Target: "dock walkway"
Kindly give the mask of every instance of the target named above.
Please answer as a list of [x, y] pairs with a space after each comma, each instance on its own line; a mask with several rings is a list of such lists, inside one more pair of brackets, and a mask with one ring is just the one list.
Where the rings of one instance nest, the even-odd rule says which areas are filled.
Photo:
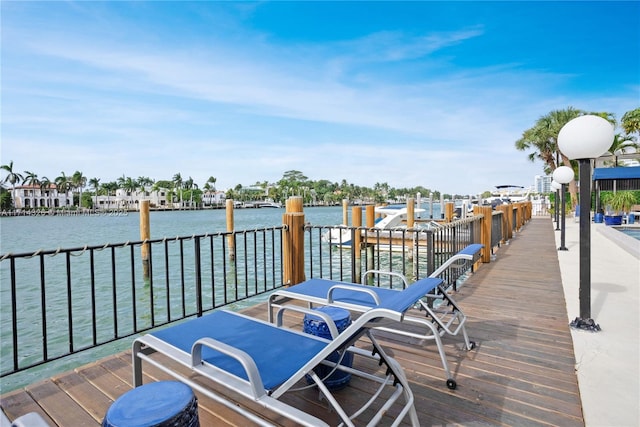
[[[455, 296], [468, 317], [468, 333], [478, 346], [472, 351], [464, 351], [458, 338], [444, 340], [451, 368], [459, 386], [453, 391], [445, 387], [444, 374], [435, 345], [431, 341], [422, 346], [405, 338], [387, 335], [380, 339], [406, 371], [416, 398], [416, 404], [421, 426], [463, 425], [470, 426], [584, 426], [584, 422], [572, 338], [567, 319], [567, 312], [553, 226], [549, 218], [533, 218], [507, 245], [503, 245], [495, 252], [495, 260], [482, 266], [467, 279]], [[131, 352], [124, 352], [1, 396], [0, 405], [10, 420], [32, 411], [38, 412], [53, 426], [98, 426], [110, 404], [132, 387]], [[205, 397], [198, 397], [201, 426], [221, 425], [246, 426], [248, 421]], [[290, 398], [302, 409], [335, 424], [335, 414], [328, 413], [318, 400], [317, 390]], [[354, 393], [368, 393], [353, 380], [347, 387], [337, 393], [339, 398], [349, 399]], [[147, 366], [145, 382], [166, 379], [166, 375]], [[261, 304], [246, 311], [251, 315], [266, 319], [266, 306]], [[301, 319], [289, 320], [301, 324]], [[282, 420], [272, 419], [277, 424]]]

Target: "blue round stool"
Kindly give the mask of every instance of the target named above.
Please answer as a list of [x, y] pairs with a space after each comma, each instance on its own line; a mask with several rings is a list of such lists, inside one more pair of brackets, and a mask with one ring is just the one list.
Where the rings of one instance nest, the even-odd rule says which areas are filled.
[[102, 424], [103, 427], [199, 427], [197, 399], [190, 387], [183, 383], [176, 381], [161, 381], [146, 384], [135, 388], [119, 397], [108, 409]]
[[[306, 333], [328, 339], [332, 339], [328, 326], [322, 318], [308, 314], [306, 314], [303, 321], [303, 331]], [[341, 308], [329, 306], [315, 308], [315, 310], [324, 312], [330, 316], [336, 325], [339, 333], [345, 330], [351, 324], [351, 320], [349, 311]], [[324, 384], [330, 389], [334, 390], [343, 388], [348, 384], [351, 378], [351, 374], [347, 372], [339, 370], [334, 370], [336, 371], [324, 380]], [[324, 365], [320, 365], [313, 369], [320, 378], [324, 378], [331, 372], [333, 368]], [[353, 353], [347, 352], [339, 363], [344, 366], [351, 367], [353, 360]], [[326, 360], [337, 363], [340, 359], [340, 355], [337, 351], [328, 356]], [[310, 377], [307, 382], [311, 382]]]

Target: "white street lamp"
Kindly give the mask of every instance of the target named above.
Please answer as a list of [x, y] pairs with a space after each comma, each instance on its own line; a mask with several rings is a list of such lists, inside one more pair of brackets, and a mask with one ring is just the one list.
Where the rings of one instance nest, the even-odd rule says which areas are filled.
[[561, 242], [560, 246], [557, 250], [568, 250], [565, 245], [565, 230], [566, 206], [565, 195], [566, 191], [565, 186], [574, 179], [574, 172], [572, 168], [565, 166], [560, 166], [554, 170], [553, 175], [554, 181], [560, 184], [561, 194]]
[[573, 119], [563, 126], [558, 135], [558, 147], [563, 154], [570, 159], [576, 159], [579, 163], [580, 198], [579, 205], [580, 251], [579, 255], [580, 265], [579, 269], [580, 277], [579, 297], [580, 301], [580, 316], [570, 323], [571, 327], [599, 332], [600, 327], [591, 317], [590, 305], [591, 301], [591, 253], [590, 249], [591, 223], [590, 207], [591, 197], [591, 160], [600, 156], [610, 148], [614, 139], [614, 128], [608, 121], [600, 117], [591, 115], [585, 115]]

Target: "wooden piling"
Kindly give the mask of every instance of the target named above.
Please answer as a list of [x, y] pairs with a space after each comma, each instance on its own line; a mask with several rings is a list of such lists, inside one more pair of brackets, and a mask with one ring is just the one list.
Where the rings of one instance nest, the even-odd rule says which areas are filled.
[[285, 211], [289, 213], [302, 213], [304, 205], [303, 204], [303, 200], [302, 196], [291, 196], [286, 200], [285, 205]]
[[415, 223], [415, 202], [414, 198], [408, 198], [406, 208], [407, 206], [407, 228], [413, 228]]
[[373, 228], [375, 225], [375, 206], [373, 205], [368, 205], [365, 210], [366, 220], [366, 227], [369, 228]]
[[305, 218], [303, 208], [302, 197], [295, 196], [288, 199], [285, 204], [285, 212], [283, 215], [283, 223], [286, 227], [283, 233], [283, 280], [285, 285], [290, 286], [300, 283], [306, 280], [304, 265], [304, 232]]
[[[150, 200], [144, 200], [140, 202], [140, 237], [142, 241], [146, 241], [150, 240], [150, 220], [149, 222], [150, 214]], [[149, 243], [142, 243], [141, 248], [141, 256], [143, 268], [143, 275], [144, 279], [149, 279]]]
[[342, 224], [347, 225], [349, 224], [348, 217], [348, 201], [347, 199], [343, 199], [342, 203], [343, 215], [343, 219]]
[[455, 206], [453, 202], [448, 202], [446, 203], [445, 204], [445, 214], [444, 216], [445, 222], [451, 222], [453, 221], [454, 211], [454, 206]]
[[229, 250], [229, 257], [231, 261], [235, 260], [235, 238], [233, 234], [234, 228], [234, 201], [231, 199], [226, 199], [226, 219], [227, 231], [230, 233], [227, 237], [228, 246]]

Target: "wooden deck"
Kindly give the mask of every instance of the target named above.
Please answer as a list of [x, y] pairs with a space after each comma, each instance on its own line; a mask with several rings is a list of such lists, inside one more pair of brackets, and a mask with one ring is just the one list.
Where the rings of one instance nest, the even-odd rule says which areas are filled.
[[[455, 296], [468, 317], [468, 333], [478, 346], [469, 353], [461, 349], [461, 339], [444, 339], [450, 365], [459, 386], [453, 392], [445, 387], [443, 370], [433, 342], [420, 346], [405, 339], [384, 335], [381, 340], [406, 371], [416, 398], [416, 406], [422, 426], [460, 425], [523, 426], [584, 426], [580, 397], [574, 368], [575, 362], [555, 244], [553, 227], [549, 218], [535, 218], [507, 245], [503, 245], [496, 253], [496, 261], [483, 265], [465, 283]], [[2, 409], [11, 420], [30, 411], [38, 411], [53, 426], [98, 426], [110, 404], [131, 387], [132, 375], [130, 352], [125, 352], [2, 396], [0, 402]], [[206, 398], [198, 396], [201, 426], [248, 426], [247, 420]], [[336, 419], [317, 399], [317, 390], [293, 394], [289, 400], [306, 411], [313, 413], [335, 425]], [[368, 393], [356, 379], [336, 394], [348, 402], [356, 396]], [[166, 375], [145, 365], [146, 381], [168, 379]], [[247, 310], [252, 315], [266, 319], [266, 306], [260, 305]], [[275, 424], [283, 422], [274, 417]]]

